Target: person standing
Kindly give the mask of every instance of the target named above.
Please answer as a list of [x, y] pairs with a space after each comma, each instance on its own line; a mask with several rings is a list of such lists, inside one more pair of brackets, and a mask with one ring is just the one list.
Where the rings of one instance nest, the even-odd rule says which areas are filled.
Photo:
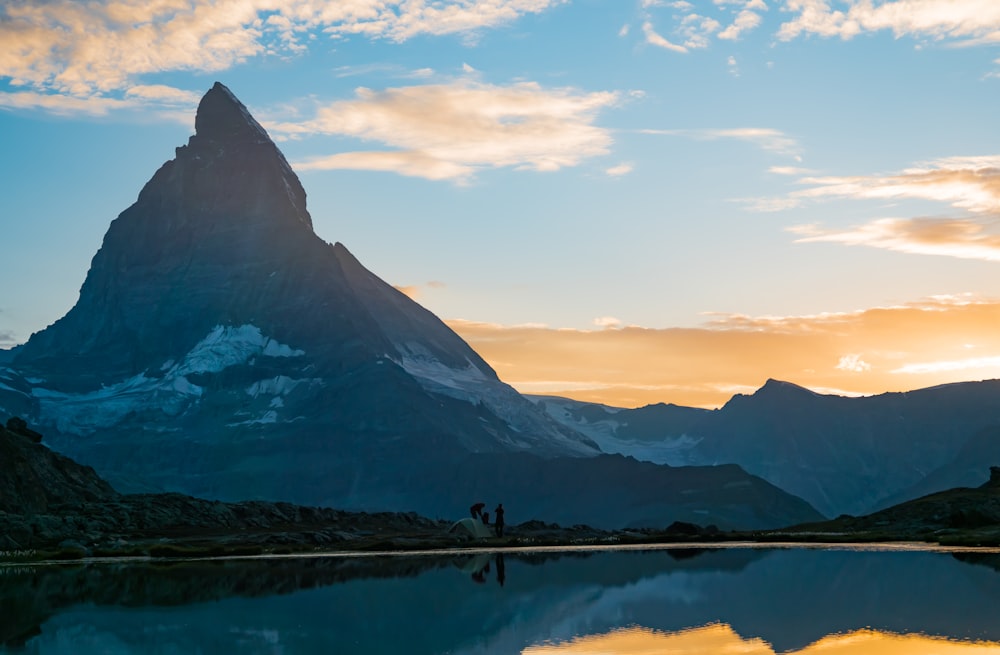
[[504, 521], [504, 509], [502, 503], [499, 503], [494, 512], [494, 517], [495, 529], [497, 537], [503, 537]]

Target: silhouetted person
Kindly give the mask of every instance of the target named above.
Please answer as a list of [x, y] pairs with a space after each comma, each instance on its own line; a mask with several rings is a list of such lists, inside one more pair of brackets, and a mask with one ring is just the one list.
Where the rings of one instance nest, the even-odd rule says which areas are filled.
[[503, 553], [496, 553], [496, 559], [497, 581], [501, 587], [504, 586], [505, 580], [505, 566], [504, 557]]
[[482, 512], [481, 515], [482, 523], [485, 525], [489, 525], [489, 513], [487, 512]]
[[499, 503], [494, 512], [495, 518], [495, 526], [496, 534], [499, 538], [503, 536], [504, 522], [504, 509], [502, 503]]
[[470, 510], [472, 518], [480, 518], [481, 513], [485, 506], [485, 503], [481, 502], [478, 502], [470, 507]]

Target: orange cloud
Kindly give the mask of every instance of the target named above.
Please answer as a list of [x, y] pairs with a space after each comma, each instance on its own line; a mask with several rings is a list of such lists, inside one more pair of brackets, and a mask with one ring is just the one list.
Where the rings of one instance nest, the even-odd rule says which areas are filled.
[[718, 408], [735, 393], [752, 392], [770, 378], [786, 380], [825, 393], [861, 395], [908, 390], [949, 382], [1000, 377], [1000, 302], [966, 297], [941, 297], [894, 307], [874, 308], [855, 312], [804, 316], [767, 316], [717, 315], [701, 327], [657, 329], [630, 326], [617, 329], [557, 329], [541, 326], [506, 326], [457, 320], [448, 323], [497, 370], [500, 377], [523, 392], [563, 395], [585, 401], [632, 407], [659, 402]]
[[[9, 78], [13, 85], [62, 96], [93, 97], [129, 89], [140, 76], [172, 71], [222, 71], [256, 56], [272, 56], [303, 52], [318, 32], [336, 38], [354, 34], [400, 42], [421, 35], [467, 34], [512, 22], [524, 15], [541, 13], [567, 0], [454, 0], [430, 3], [401, 0], [340, 0], [331, 3], [318, 0], [184, 0], [131, 0], [80, 2], [76, 0], [48, 0], [44, 2], [0, 2], [0, 77]], [[151, 92], [162, 98], [165, 86]], [[172, 97], [186, 93], [178, 90], [169, 92]]]
[[862, 225], [844, 229], [826, 229], [816, 225], [796, 225], [788, 230], [802, 236], [799, 242], [832, 242], [881, 248], [905, 253], [940, 255], [1000, 262], [1000, 156], [945, 157], [892, 175], [832, 177], [807, 177], [799, 181], [809, 187], [781, 199], [750, 199], [752, 209], [767, 210], [774, 201], [778, 209], [799, 206], [805, 201], [835, 198], [892, 200], [913, 199], [946, 203], [969, 214], [963, 217], [929, 218], [881, 218]]
[[393, 287], [413, 300], [418, 300], [423, 294], [424, 289], [441, 289], [446, 287], [446, 284], [439, 281], [433, 280], [421, 285], [395, 285]]
[[834, 242], [850, 245], [862, 245], [915, 254], [941, 255], [967, 259], [978, 259], [990, 261], [1000, 261], [1000, 234], [995, 226], [986, 226], [977, 221], [968, 219], [941, 219], [925, 218], [903, 219], [885, 218], [846, 230], [826, 230], [813, 226], [797, 226], [790, 228], [792, 232], [803, 236], [797, 242]]
[[435, 180], [450, 179], [464, 182], [482, 168], [513, 167], [520, 170], [553, 171], [578, 165], [582, 160], [607, 153], [612, 139], [609, 131], [594, 124], [599, 111], [617, 104], [620, 96], [614, 92], [585, 93], [571, 88], [546, 89], [534, 82], [520, 82], [505, 86], [481, 83], [471, 77], [446, 84], [431, 84], [377, 90], [358, 88], [354, 99], [335, 102], [320, 108], [313, 120], [295, 124], [276, 124], [268, 127], [276, 133], [298, 136], [304, 133], [344, 135], [377, 142], [389, 150], [350, 152], [296, 163], [298, 170], [347, 168], [396, 172]]

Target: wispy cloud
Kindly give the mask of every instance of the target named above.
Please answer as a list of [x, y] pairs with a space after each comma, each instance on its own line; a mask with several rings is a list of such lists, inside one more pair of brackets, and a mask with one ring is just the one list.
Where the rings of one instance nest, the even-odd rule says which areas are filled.
[[780, 175], [793, 176], [801, 176], [814, 174], [815, 171], [807, 168], [787, 166], [773, 166], [768, 168], [768, 172]]
[[895, 174], [885, 175], [833, 177], [805, 177], [800, 182], [808, 188], [790, 194], [789, 201], [819, 200], [832, 198], [853, 199], [910, 199], [936, 201], [966, 212], [967, 216], [947, 217], [886, 217], [848, 228], [833, 229], [815, 225], [797, 225], [789, 229], [800, 236], [802, 242], [832, 242], [881, 248], [907, 253], [941, 255], [961, 258], [1000, 261], [1000, 156], [949, 157], [921, 164]]
[[771, 128], [745, 127], [747, 128], [716, 128], [694, 129], [642, 129], [640, 133], [655, 135], [678, 136], [708, 141], [726, 139], [734, 139], [752, 143], [765, 150], [798, 158], [801, 148], [796, 140], [779, 130]]
[[504, 86], [492, 85], [466, 79], [447, 84], [401, 87], [377, 91], [365, 88], [356, 89], [356, 99], [335, 102], [320, 108], [314, 119], [294, 124], [270, 124], [269, 130], [298, 136], [304, 133], [342, 135], [380, 143], [389, 150], [351, 152], [299, 162], [298, 169], [348, 168], [391, 171], [431, 179], [469, 180], [479, 169], [505, 167], [541, 171], [553, 171], [578, 165], [582, 160], [607, 153], [612, 140], [609, 131], [594, 124], [598, 112], [619, 102], [619, 94], [612, 92], [587, 93], [568, 88], [546, 89], [531, 81]]
[[[771, 5], [780, 7], [783, 16], [792, 16], [777, 27], [777, 40], [789, 41], [804, 35], [817, 35], [848, 40], [860, 34], [887, 31], [898, 37], [908, 37], [957, 46], [1000, 44], [1000, 4], [991, 0], [775, 0]], [[696, 3], [685, 2], [643, 1], [639, 13], [644, 24], [644, 36], [648, 43], [680, 52], [709, 47], [714, 39], [730, 41], [740, 39], [761, 26], [769, 4], [764, 0], [714, 0], [717, 11], [714, 17], [696, 13]], [[663, 26], [670, 20], [669, 29]]]
[[778, 39], [789, 40], [804, 34], [815, 34], [828, 37], [834, 36], [849, 39], [866, 32], [891, 31], [897, 38], [902, 36], [921, 37], [960, 44], [995, 43], [1000, 41], [1000, 4], [989, 0], [958, 1], [952, 0], [888, 0], [876, 3], [871, 0], [843, 0], [836, 9], [826, 0], [786, 0], [784, 10], [798, 15], [782, 24], [778, 33]]
[[446, 287], [445, 283], [438, 281], [430, 281], [424, 284], [410, 285], [395, 285], [394, 288], [403, 293], [414, 300], [418, 300], [424, 293], [428, 289], [441, 289]]
[[790, 231], [801, 236], [798, 242], [830, 242], [873, 247], [914, 254], [949, 256], [958, 258], [1000, 261], [1000, 219], [994, 218], [989, 227], [970, 219], [913, 218], [909, 219], [885, 218], [844, 230], [832, 230], [810, 225], [793, 226]]
[[628, 162], [623, 162], [619, 164], [605, 169], [605, 174], [611, 177], [619, 177], [624, 176], [632, 172], [634, 168], [633, 164]]
[[688, 48], [682, 45], [671, 42], [656, 31], [652, 23], [647, 21], [642, 24], [643, 33], [645, 37], [646, 42], [657, 47], [684, 54], [688, 52]]
[[[645, 41], [655, 46], [681, 53], [708, 48], [715, 38], [731, 41], [740, 39], [742, 35], [757, 28], [762, 22], [761, 12], [768, 10], [764, 0], [728, 0], [715, 2], [717, 10], [722, 12], [719, 18], [696, 13], [694, 4], [685, 1], [667, 2], [656, 0], [644, 0], [641, 4], [642, 29]], [[659, 8], [670, 8], [673, 27], [669, 30], [670, 38], [666, 37], [655, 28], [661, 21]]]
[[157, 119], [188, 124], [192, 124], [192, 113], [197, 103], [197, 96], [192, 103], [186, 93], [178, 90], [176, 94], [166, 94], [152, 101], [141, 89], [138, 93], [127, 94], [121, 98], [112, 98], [95, 96], [81, 97], [67, 95], [40, 93], [32, 91], [12, 92], [0, 92], [0, 108], [23, 110], [38, 110], [59, 116], [88, 116], [97, 117], [109, 115], [113, 112], [142, 112], [142, 117], [146, 119], [153, 117]]
[[28, 2], [17, 0], [0, 4], [0, 77], [8, 78], [15, 88], [80, 97], [102, 96], [135, 87], [138, 76], [169, 71], [220, 71], [257, 56], [291, 56], [305, 49], [310, 37], [321, 31], [334, 38], [358, 35], [401, 42], [421, 34], [466, 34], [510, 22], [525, 14], [542, 12], [567, 0], [446, 0], [431, 3], [406, 0], [341, 0], [333, 3], [316, 0], [160, 0], [116, 0]]
[[936, 297], [902, 305], [813, 315], [767, 316], [715, 314], [701, 327], [656, 329], [624, 325], [612, 317], [600, 317], [592, 330], [557, 329], [540, 326], [505, 326], [465, 321], [447, 322], [496, 368], [501, 377], [524, 391], [558, 393], [583, 400], [633, 406], [659, 401], [702, 406], [720, 406], [735, 392], [756, 389], [769, 377], [787, 380], [820, 391], [853, 395], [879, 393], [889, 390], [905, 390], [971, 378], [1000, 377], [1000, 301], [962, 295]]
[[752, 30], [759, 26], [762, 20], [761, 15], [753, 10], [766, 10], [766, 5], [761, 1], [756, 2], [748, 2], [744, 9], [741, 10], [731, 24], [718, 34], [718, 38], [726, 40], [735, 40], [739, 39], [742, 33]]
[[931, 200], [948, 203], [955, 207], [977, 212], [1000, 213], [1000, 156], [953, 157], [922, 163], [894, 174], [882, 175], [831, 177], [806, 177], [800, 182], [810, 188], [794, 194], [802, 198], [824, 198], [831, 197], [877, 199], [896, 199], [907, 198]]

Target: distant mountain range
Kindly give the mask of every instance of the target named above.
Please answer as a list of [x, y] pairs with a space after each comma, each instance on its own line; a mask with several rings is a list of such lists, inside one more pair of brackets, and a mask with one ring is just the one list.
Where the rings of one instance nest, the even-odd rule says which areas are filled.
[[535, 398], [560, 423], [589, 435], [604, 451], [626, 454], [642, 460], [679, 466], [733, 463], [808, 501], [827, 516], [858, 515], [942, 489], [977, 486], [986, 480], [990, 464], [1000, 464], [1000, 380], [945, 385], [909, 392], [854, 398], [818, 394], [790, 383], [770, 380], [753, 395], [737, 395], [717, 411], [658, 404], [635, 409], [624, 409], [543, 396]]
[[414, 510], [429, 516], [460, 516], [476, 500], [506, 503], [510, 520], [542, 519], [614, 527], [688, 520], [728, 527], [772, 527], [819, 518], [808, 504], [735, 466], [679, 470], [603, 453], [592, 437], [562, 423], [503, 383], [485, 361], [436, 317], [366, 269], [343, 245], [326, 243], [314, 233], [303, 186], [265, 131], [226, 87], [217, 83], [199, 104], [195, 135], [145, 184], [136, 201], [113, 221], [83, 283], [78, 302], [66, 315], [13, 350], [0, 352], [0, 414], [23, 416], [46, 433], [46, 444], [96, 470], [121, 492], [172, 490], [220, 500], [267, 499], [351, 509]]

